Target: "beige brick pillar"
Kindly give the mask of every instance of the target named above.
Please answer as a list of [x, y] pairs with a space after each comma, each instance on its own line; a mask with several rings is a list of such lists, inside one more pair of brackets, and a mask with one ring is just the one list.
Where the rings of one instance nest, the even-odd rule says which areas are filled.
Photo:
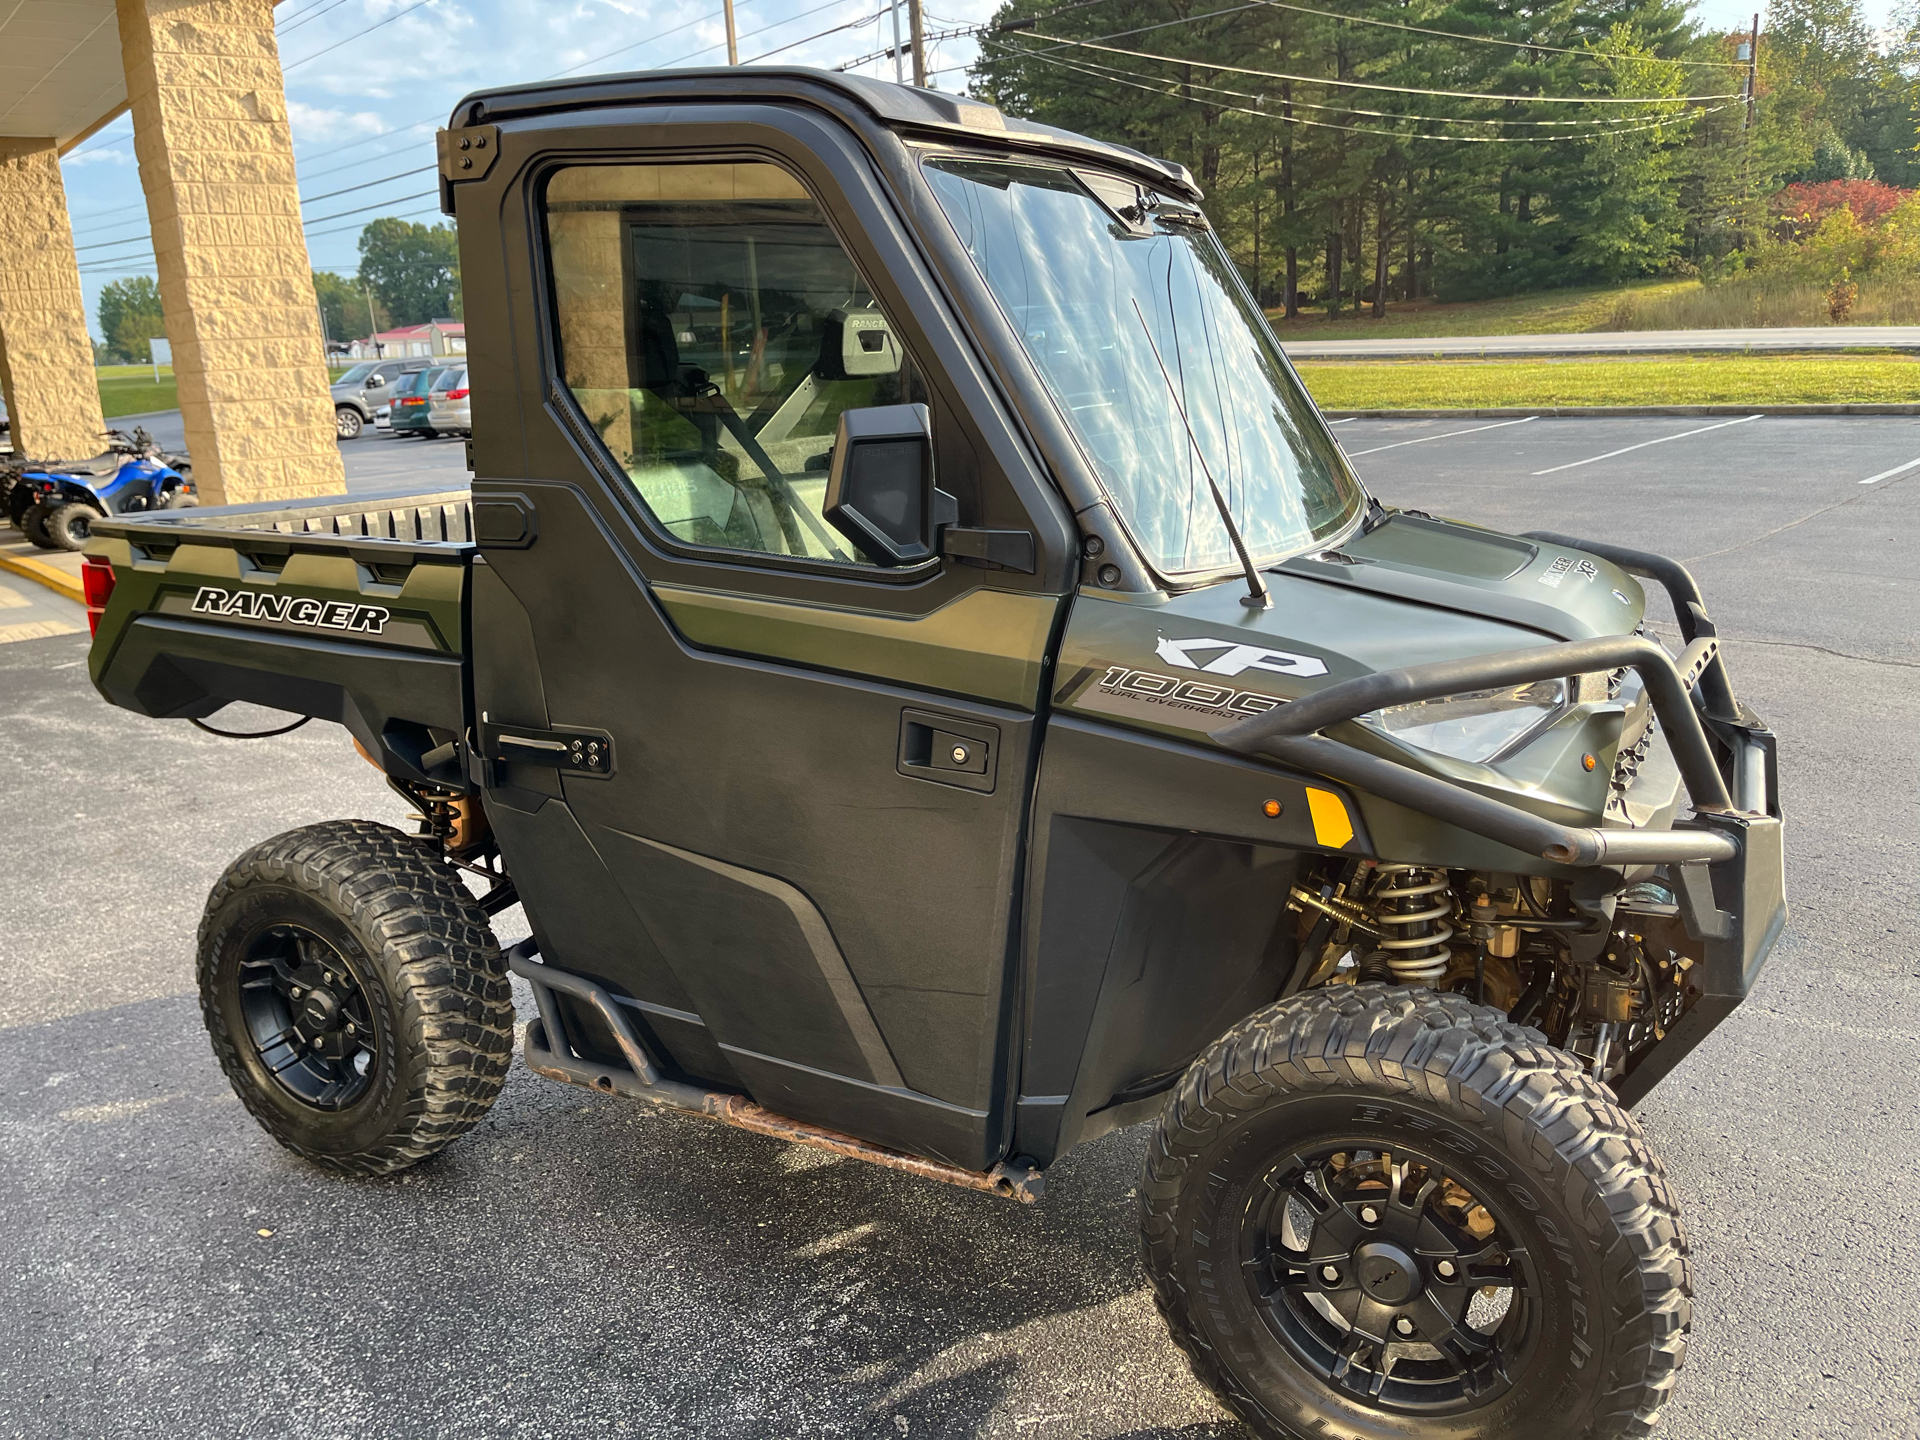
[[187, 441], [204, 504], [339, 493], [345, 489], [328, 392], [321, 334], [300, 215], [293, 156], [270, 0], [116, 0], [123, 61]]
[[12, 423], [12, 442], [17, 452], [40, 458], [84, 458], [103, 450], [101, 406], [57, 151], [53, 139], [0, 137], [0, 385]]

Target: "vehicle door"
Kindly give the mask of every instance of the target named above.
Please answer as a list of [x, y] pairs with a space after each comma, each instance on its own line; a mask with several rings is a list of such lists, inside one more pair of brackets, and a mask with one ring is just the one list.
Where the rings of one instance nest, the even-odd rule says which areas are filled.
[[[476, 420], [475, 686], [484, 747], [497, 759], [488, 809], [546, 958], [618, 989], [674, 1064], [695, 1078], [742, 1088], [770, 1109], [976, 1168], [992, 1163], [1005, 1132], [1006, 1024], [1021, 848], [1049, 651], [1075, 561], [1071, 519], [1022, 445], [859, 150], [827, 121], [765, 107], [729, 107], [726, 122], [501, 131], [503, 181], [459, 193], [474, 385], [488, 396]], [[943, 505], [963, 529], [1017, 534], [1013, 568], [943, 555], [889, 565], [826, 520], [830, 457], [843, 416], [924, 405]], [[478, 273], [499, 276], [501, 297], [476, 297]]]

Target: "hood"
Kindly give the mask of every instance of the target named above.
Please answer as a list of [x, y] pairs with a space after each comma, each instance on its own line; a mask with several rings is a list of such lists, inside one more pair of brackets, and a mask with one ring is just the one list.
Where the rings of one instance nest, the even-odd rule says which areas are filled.
[[[1241, 604], [1246, 588], [1237, 578], [1178, 595], [1137, 598], [1084, 590], [1074, 601], [1059, 660], [1056, 710], [1198, 740], [1240, 718], [1358, 676], [1425, 662], [1465, 658], [1636, 630], [1645, 610], [1645, 593], [1634, 577], [1594, 555], [1411, 512], [1391, 512], [1387, 520], [1335, 552], [1290, 560], [1267, 574], [1273, 606], [1260, 611]], [[1582, 814], [1602, 803], [1619, 731], [1619, 706], [1592, 702], [1574, 705], [1540, 744], [1494, 768], [1409, 749], [1354, 725], [1342, 736], [1440, 775], [1504, 792], [1519, 787]], [[1577, 762], [1580, 754], [1598, 749], [1607, 763], [1588, 773]], [[1572, 746], [1575, 774], [1566, 777], [1555, 757]]]

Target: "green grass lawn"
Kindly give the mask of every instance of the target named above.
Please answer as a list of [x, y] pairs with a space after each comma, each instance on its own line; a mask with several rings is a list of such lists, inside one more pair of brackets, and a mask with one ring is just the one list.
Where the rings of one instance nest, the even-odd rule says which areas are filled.
[[1329, 410], [1655, 405], [1920, 402], [1920, 356], [1843, 354], [1839, 355], [1709, 356], [1647, 359], [1620, 357], [1595, 360], [1305, 362], [1297, 367], [1318, 404]]
[[1376, 337], [1381, 338], [1476, 336], [1547, 333], [1575, 333], [1614, 328], [1625, 301], [1649, 302], [1701, 288], [1698, 280], [1640, 282], [1602, 288], [1569, 289], [1480, 301], [1443, 303], [1429, 300], [1389, 303], [1384, 320], [1345, 312], [1338, 321], [1329, 321], [1322, 310], [1288, 321], [1277, 310], [1268, 314], [1282, 342]]
[[[179, 408], [172, 367], [164, 365], [159, 368], [159, 381], [155, 383], [153, 366], [147, 365], [108, 365], [97, 367], [97, 381], [102, 404], [103, 417], [110, 420], [122, 416]], [[338, 379], [350, 366], [329, 366], [329, 381]]]
[[160, 366], [160, 380], [155, 383], [153, 367], [140, 365], [99, 366], [97, 373], [103, 416], [108, 419], [134, 414], [175, 409], [178, 405], [176, 386], [171, 366]]

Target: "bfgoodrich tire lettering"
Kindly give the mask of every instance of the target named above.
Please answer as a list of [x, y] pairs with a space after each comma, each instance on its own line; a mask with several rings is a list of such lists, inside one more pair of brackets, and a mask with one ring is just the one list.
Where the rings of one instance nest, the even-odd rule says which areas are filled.
[[[265, 842], [235, 860], [210, 893], [200, 929], [198, 975], [203, 1015], [218, 1062], [249, 1111], [282, 1145], [318, 1165], [347, 1173], [384, 1174], [418, 1163], [481, 1121], [500, 1089], [511, 1059], [513, 1012], [505, 965], [483, 911], [424, 842], [382, 825], [340, 820], [298, 829]], [[294, 1004], [261, 995], [274, 982], [274, 955], [299, 953]], [[328, 1087], [326, 1055], [367, 1056], [357, 1068], [334, 1066], [343, 1083]], [[289, 1012], [314, 1001], [314, 1014], [296, 1017], [313, 1034], [295, 1034]], [[329, 974], [321, 1006], [312, 977], [322, 964]], [[277, 1020], [261, 1020], [274, 1002], [281, 1004]]]
[[[1689, 1249], [1663, 1172], [1635, 1122], [1572, 1056], [1458, 995], [1361, 984], [1311, 993], [1270, 1007], [1236, 1026], [1197, 1061], [1171, 1097], [1149, 1146], [1141, 1192], [1147, 1267], [1161, 1313], [1200, 1377], [1261, 1435], [1276, 1437], [1575, 1437], [1592, 1440], [1648, 1434], [1678, 1375], [1690, 1322]], [[1312, 1369], [1248, 1276], [1263, 1265], [1248, 1242], [1249, 1221], [1286, 1174], [1335, 1149], [1343, 1155], [1397, 1155], [1462, 1181], [1483, 1204], [1517, 1278], [1510, 1295], [1511, 1373], [1483, 1394], [1429, 1408], [1376, 1402]]]

